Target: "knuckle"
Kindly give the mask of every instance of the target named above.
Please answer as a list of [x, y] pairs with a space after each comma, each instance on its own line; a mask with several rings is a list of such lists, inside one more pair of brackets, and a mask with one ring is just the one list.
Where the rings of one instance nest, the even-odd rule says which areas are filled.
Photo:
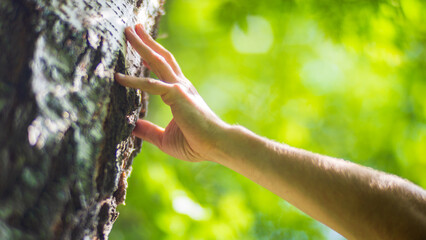
[[171, 85], [170, 86], [170, 87], [166, 94], [165, 93], [162, 97], [163, 101], [167, 104], [170, 105], [178, 101], [179, 101], [179, 99], [185, 98], [186, 92], [186, 90], [184, 86], [178, 83], [176, 83]]
[[163, 54], [164, 58], [168, 60], [174, 60], [174, 57], [169, 51], [165, 50]]
[[150, 85], [155, 84], [155, 81], [154, 80], [150, 78], [146, 78], [146, 82]]
[[180, 84], [177, 83], [172, 85], [172, 90], [174, 94], [184, 94], [185, 91], [183, 86]]
[[160, 63], [164, 63], [166, 62], [165, 58], [161, 56], [158, 54], [153, 54], [153, 60]]

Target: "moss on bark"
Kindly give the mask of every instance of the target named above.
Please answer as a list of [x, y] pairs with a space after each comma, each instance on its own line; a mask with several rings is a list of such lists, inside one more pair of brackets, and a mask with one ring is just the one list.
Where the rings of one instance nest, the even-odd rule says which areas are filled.
[[113, 223], [118, 215], [115, 208], [125, 200], [126, 181], [131, 169], [132, 158], [140, 151], [141, 142], [130, 135], [136, 121], [145, 111], [144, 95], [140, 91], [124, 88], [113, 81], [113, 73], [117, 71], [138, 75], [148, 75], [147, 71], [141, 68], [140, 59], [134, 51], [128, 48], [123, 35], [124, 27], [140, 22], [153, 31], [162, 12], [162, 0], [135, 1], [131, 0], [1, 0], [0, 5], [0, 94], [0, 167], [0, 239], [106, 239]]

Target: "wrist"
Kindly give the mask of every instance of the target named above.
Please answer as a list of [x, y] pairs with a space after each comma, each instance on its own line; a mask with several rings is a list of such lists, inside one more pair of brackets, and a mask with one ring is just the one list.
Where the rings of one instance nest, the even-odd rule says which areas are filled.
[[206, 153], [203, 159], [204, 160], [218, 163], [218, 159], [223, 158], [225, 154], [224, 153], [225, 149], [222, 147], [226, 144], [228, 135], [229, 135], [231, 130], [234, 126], [231, 125], [219, 119], [219, 120], [210, 126], [210, 143], [208, 149], [209, 150], [204, 153]]
[[247, 139], [247, 135], [248, 136], [252, 134], [250, 131], [243, 127], [238, 125], [233, 125], [225, 123], [219, 125], [216, 132], [212, 149], [213, 150], [209, 156], [207, 160], [218, 163], [222, 165], [239, 155], [241, 155], [238, 153], [242, 150], [241, 147]]

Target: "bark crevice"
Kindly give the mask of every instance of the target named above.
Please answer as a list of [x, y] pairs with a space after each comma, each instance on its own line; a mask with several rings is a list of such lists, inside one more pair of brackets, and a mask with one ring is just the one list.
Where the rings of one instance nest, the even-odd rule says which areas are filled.
[[162, 12], [162, 1], [156, 0], [137, 1], [133, 0], [2, 0], [0, 4], [0, 46], [2, 53], [0, 57], [0, 125], [4, 128], [0, 133], [0, 239], [106, 239], [117, 216], [116, 206], [124, 202], [127, 184], [133, 158], [140, 151], [141, 141], [130, 135], [136, 120], [146, 112], [146, 96], [138, 90], [127, 89], [114, 82], [113, 75], [115, 71], [141, 76], [150, 74], [145, 68], [141, 68], [141, 60], [135, 51], [127, 47], [123, 32], [125, 26], [140, 22], [153, 33]]

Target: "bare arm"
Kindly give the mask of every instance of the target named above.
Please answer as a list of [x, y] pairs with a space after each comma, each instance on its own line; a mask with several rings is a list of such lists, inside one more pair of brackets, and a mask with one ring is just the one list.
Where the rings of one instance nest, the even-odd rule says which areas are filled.
[[426, 192], [419, 187], [398, 177], [381, 172], [346, 161], [321, 155], [284, 145], [259, 137], [241, 127], [231, 127], [225, 132], [221, 148], [224, 152], [217, 162], [242, 174], [268, 189], [314, 218], [329, 226], [349, 239], [426, 239]]
[[314, 218], [322, 222], [348, 238], [353, 239], [426, 239], [426, 192], [421, 188], [401, 178], [342, 160], [320, 155], [274, 142], [256, 135], [242, 127], [229, 125], [220, 120], [208, 107], [192, 85], [184, 76], [172, 55], [145, 33], [141, 25], [137, 25], [134, 31], [131, 27], [126, 29], [126, 37], [143, 58], [152, 71], [162, 80], [157, 80], [120, 75], [116, 74], [116, 80], [126, 86], [140, 89], [152, 94], [160, 95], [165, 103], [170, 106], [174, 118], [165, 129], [145, 120], [139, 120], [134, 131], [135, 135], [152, 143], [165, 152], [180, 159], [191, 161], [211, 161], [219, 163], [245, 176], [268, 189]]

